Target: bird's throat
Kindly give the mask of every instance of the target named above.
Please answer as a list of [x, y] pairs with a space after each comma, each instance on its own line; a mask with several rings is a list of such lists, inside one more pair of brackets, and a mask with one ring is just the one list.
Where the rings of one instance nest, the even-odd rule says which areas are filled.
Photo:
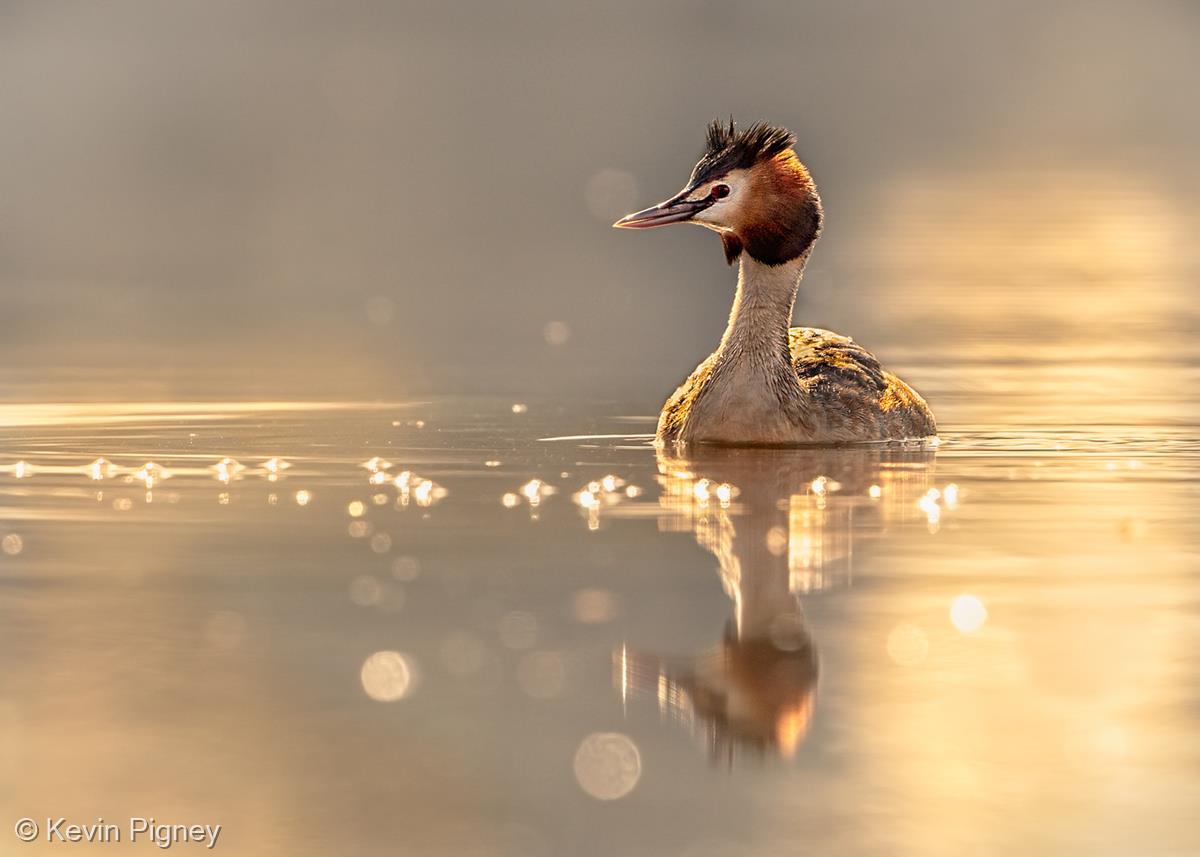
[[808, 256], [807, 251], [797, 258], [778, 265], [766, 265], [755, 260], [746, 253], [741, 256], [737, 289], [728, 324], [717, 352], [718, 361], [728, 365], [765, 370], [789, 371], [791, 363], [788, 332], [799, 285]]

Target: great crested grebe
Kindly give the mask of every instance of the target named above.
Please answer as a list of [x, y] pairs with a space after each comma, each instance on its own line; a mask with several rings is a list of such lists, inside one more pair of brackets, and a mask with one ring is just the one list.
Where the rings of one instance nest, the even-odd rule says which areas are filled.
[[719, 346], [670, 397], [661, 412], [657, 432], [658, 444], [695, 442], [734, 445], [778, 445], [856, 442], [924, 438], [937, 433], [933, 416], [923, 398], [850, 338], [820, 329], [789, 326], [802, 272], [822, 227], [822, 204], [808, 171], [792, 150], [796, 138], [784, 128], [757, 123], [740, 132], [731, 120], [727, 126], [716, 121], [708, 128], [706, 148], [684, 189], [670, 199], [616, 221], [617, 228], [650, 228], [675, 223], [696, 223], [720, 233], [728, 263], [740, 262], [737, 290], [728, 325]]

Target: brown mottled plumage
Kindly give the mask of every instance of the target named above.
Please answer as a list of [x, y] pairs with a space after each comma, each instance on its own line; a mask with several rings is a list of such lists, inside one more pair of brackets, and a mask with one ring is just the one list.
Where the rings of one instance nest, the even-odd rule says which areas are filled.
[[[923, 398], [896, 375], [883, 369], [876, 358], [851, 339], [829, 331], [812, 328], [791, 328], [788, 332], [791, 366], [800, 385], [798, 390], [782, 379], [771, 387], [786, 427], [757, 441], [743, 436], [724, 438], [704, 436], [690, 418], [708, 390], [714, 388], [713, 376], [723, 365], [718, 352], [710, 355], [668, 399], [659, 418], [657, 438], [660, 442], [685, 442], [689, 440], [737, 445], [789, 445], [795, 443], [835, 443], [924, 438], [937, 434], [934, 419]], [[791, 436], [787, 428], [794, 427], [797, 436]]]
[[824, 222], [820, 199], [808, 171], [791, 150], [795, 138], [784, 129], [758, 123], [742, 132], [715, 122], [709, 129], [707, 147], [684, 190], [664, 203], [630, 215], [613, 225], [624, 228], [644, 228], [689, 221], [720, 232], [727, 260], [740, 262], [738, 289], [729, 323], [720, 345], [669, 398], [659, 419], [658, 443], [694, 442], [736, 445], [778, 445], [856, 442], [924, 438], [937, 433], [933, 416], [922, 397], [848, 337], [813, 328], [790, 328], [791, 314], [803, 270]]

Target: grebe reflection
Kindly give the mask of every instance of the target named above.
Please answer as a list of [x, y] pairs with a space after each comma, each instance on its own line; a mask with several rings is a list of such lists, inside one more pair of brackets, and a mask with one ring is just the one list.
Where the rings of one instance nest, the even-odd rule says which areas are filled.
[[855, 542], [899, 521], [924, 519], [918, 503], [932, 485], [933, 451], [897, 449], [761, 449], [709, 448], [685, 458], [659, 450], [660, 529], [693, 533], [698, 543], [717, 558], [720, 578], [733, 610], [719, 644], [697, 655], [672, 657], [623, 646], [614, 655], [615, 679], [622, 695], [656, 694], [660, 709], [698, 736], [714, 758], [733, 758], [737, 747], [791, 758], [807, 734], [813, 714], [819, 670], [817, 650], [804, 616], [799, 597], [851, 583]]

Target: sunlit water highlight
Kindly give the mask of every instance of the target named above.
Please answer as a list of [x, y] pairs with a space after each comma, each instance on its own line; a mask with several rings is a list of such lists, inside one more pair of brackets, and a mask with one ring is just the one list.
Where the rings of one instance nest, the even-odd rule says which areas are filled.
[[1033, 427], [951, 420], [937, 448], [815, 449], [666, 455], [651, 448], [652, 417], [616, 417], [613, 406], [457, 400], [373, 405], [297, 403], [3, 406], [0, 439], [0, 659], [5, 679], [0, 688], [0, 807], [10, 816], [55, 814], [115, 818], [153, 809], [160, 820], [223, 823], [222, 847], [232, 854], [410, 853], [415, 854], [1069, 854], [1188, 853], [1196, 849], [1200, 639], [1196, 517], [1200, 443], [1185, 411], [1155, 424], [1043, 422]]

